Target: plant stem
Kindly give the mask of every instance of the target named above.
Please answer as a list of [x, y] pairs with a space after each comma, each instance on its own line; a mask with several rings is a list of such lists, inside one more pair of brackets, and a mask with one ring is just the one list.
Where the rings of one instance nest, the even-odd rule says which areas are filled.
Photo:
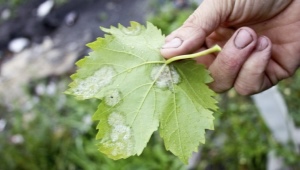
[[167, 62], [164, 63], [169, 64], [170, 64], [170, 63], [178, 60], [187, 59], [197, 58], [198, 57], [207, 55], [211, 53], [218, 52], [222, 51], [221, 50], [221, 47], [217, 45], [214, 46], [208, 49], [197, 53], [185, 55], [181, 55], [179, 56], [173, 57], [165, 61]]

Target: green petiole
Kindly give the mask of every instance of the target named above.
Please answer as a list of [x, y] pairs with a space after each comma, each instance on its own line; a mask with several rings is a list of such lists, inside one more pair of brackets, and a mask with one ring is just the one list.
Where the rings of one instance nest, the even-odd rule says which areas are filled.
[[218, 45], [216, 45], [206, 50], [198, 52], [199, 53], [190, 54], [186, 55], [182, 55], [170, 58], [171, 59], [166, 60], [165, 64], [169, 64], [174, 61], [185, 59], [189, 59], [196, 58], [198, 57], [207, 55], [215, 52], [219, 52], [221, 51], [221, 47]]

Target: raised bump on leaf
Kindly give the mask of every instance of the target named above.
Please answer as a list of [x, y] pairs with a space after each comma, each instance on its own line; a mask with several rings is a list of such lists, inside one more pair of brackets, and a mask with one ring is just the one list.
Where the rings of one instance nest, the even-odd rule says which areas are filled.
[[120, 93], [117, 89], [112, 89], [114, 90], [109, 90], [106, 94], [104, 100], [106, 105], [110, 106], [112, 107], [116, 105], [120, 102], [121, 98], [121, 94]]
[[125, 124], [125, 120], [124, 116], [116, 112], [113, 112], [109, 115], [108, 120], [108, 124], [110, 125], [111, 129], [111, 133], [109, 137], [109, 140], [105, 141], [102, 146], [102, 150], [112, 157], [114, 159], [124, 158], [130, 156], [128, 155], [132, 155], [134, 149], [133, 140], [132, 129], [131, 131], [130, 127]]
[[98, 70], [92, 75], [82, 80], [74, 81], [76, 82], [76, 86], [73, 88], [73, 92], [75, 95], [82, 96], [84, 100], [92, 97], [98, 93], [101, 89], [111, 83], [114, 75], [116, 74], [113, 68], [108, 66], [104, 66]]
[[155, 66], [154, 66], [151, 72], [151, 77], [153, 81], [157, 81], [155, 83], [158, 88], [167, 88], [172, 89], [173, 84], [177, 84], [180, 83], [180, 76], [176, 70], [173, 66], [161, 65], [157, 65]]

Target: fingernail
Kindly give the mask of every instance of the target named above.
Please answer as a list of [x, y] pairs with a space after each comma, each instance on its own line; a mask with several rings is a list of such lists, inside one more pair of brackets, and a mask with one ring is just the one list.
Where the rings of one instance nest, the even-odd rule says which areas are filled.
[[174, 38], [174, 39], [168, 42], [161, 47], [165, 49], [168, 48], [177, 48], [182, 44], [182, 40], [179, 38]]
[[237, 34], [237, 36], [235, 38], [234, 43], [237, 48], [242, 49], [246, 47], [248, 45], [253, 41], [253, 39], [250, 33], [247, 31], [243, 29], [241, 29]]
[[257, 47], [256, 47], [258, 51], [261, 51], [265, 49], [269, 44], [269, 43], [266, 37], [260, 37], [258, 40], [258, 42]]

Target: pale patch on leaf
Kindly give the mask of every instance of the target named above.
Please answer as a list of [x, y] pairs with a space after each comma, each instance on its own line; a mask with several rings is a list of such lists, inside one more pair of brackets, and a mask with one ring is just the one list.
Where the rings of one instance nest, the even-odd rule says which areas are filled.
[[102, 151], [111, 157], [111, 158], [116, 159], [120, 158], [127, 157], [133, 154], [134, 145], [132, 139], [132, 132], [129, 126], [126, 125], [124, 117], [120, 114], [114, 112], [109, 115], [108, 119], [108, 123], [110, 127], [111, 131], [110, 132], [110, 137], [100, 146], [100, 150]]
[[161, 65], [157, 65], [159, 66], [155, 66], [152, 68], [151, 75], [152, 80], [155, 81], [156, 86], [163, 89], [163, 88], [167, 88], [167, 87], [172, 90], [173, 88], [173, 84], [178, 84], [180, 81], [180, 77], [178, 73], [173, 66]]
[[87, 77], [83, 79], [76, 79], [72, 85], [70, 86], [74, 85], [70, 92], [68, 93], [72, 93], [76, 96], [80, 96], [80, 98], [84, 99], [88, 99], [94, 97], [102, 88], [106, 86], [110, 83], [112, 82], [112, 78], [115, 76], [115, 72], [113, 68], [112, 67], [104, 66], [100, 68], [98, 69], [100, 70], [95, 71], [92, 75]]
[[119, 103], [121, 99], [121, 95], [119, 91], [116, 89], [112, 90], [109, 90], [106, 94], [104, 100], [106, 105], [113, 107], [114, 106]]
[[196, 151], [200, 143], [205, 143], [205, 129], [213, 129], [213, 118], [212, 114], [217, 108], [215, 99], [212, 97], [216, 94], [205, 85], [213, 80], [202, 65], [197, 65], [193, 60], [187, 60], [179, 62], [167, 62], [160, 54], [160, 49], [164, 42], [164, 37], [158, 29], [149, 22], [146, 27], [136, 22], [131, 22], [131, 26], [127, 27], [121, 26], [108, 28], [100, 28], [108, 34], [87, 45], [93, 50], [87, 57], [77, 62], [79, 68], [76, 73], [72, 77], [73, 81], [66, 93], [74, 95], [79, 99], [97, 98], [102, 100], [92, 118], [99, 121], [97, 126], [98, 132], [96, 138], [99, 142], [99, 150], [112, 159], [119, 159], [141, 154], [154, 131], [158, 130], [159, 127], [160, 134], [164, 140], [166, 148], [179, 157], [183, 162], [187, 162], [193, 151]]

